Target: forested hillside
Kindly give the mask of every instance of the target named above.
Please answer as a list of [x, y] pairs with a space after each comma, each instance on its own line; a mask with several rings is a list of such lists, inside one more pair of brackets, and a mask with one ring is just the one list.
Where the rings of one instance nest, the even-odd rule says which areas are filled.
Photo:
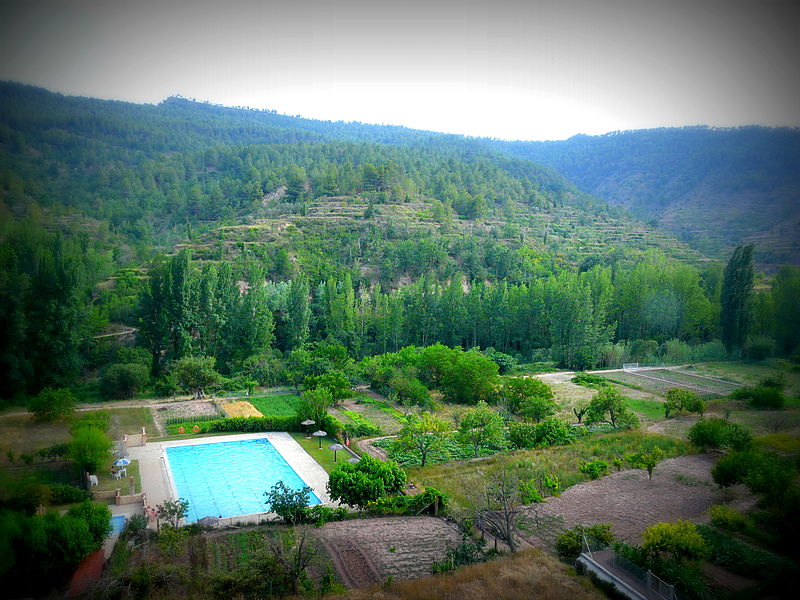
[[[260, 111], [219, 107], [173, 97], [156, 106], [67, 97], [18, 84], [0, 84], [0, 366], [3, 398], [36, 393], [44, 386], [70, 386], [91, 397], [129, 395], [145, 386], [164, 394], [176, 389], [175, 365], [183, 359], [207, 356], [223, 375], [264, 384], [287, 383], [309, 344], [330, 343], [354, 359], [439, 342], [527, 360], [548, 360], [570, 369], [617, 364], [623, 360], [678, 360], [746, 353], [788, 354], [797, 346], [796, 307], [797, 270], [788, 269], [751, 299], [752, 277], [733, 294], [754, 309], [726, 321], [722, 264], [575, 187], [554, 169], [511, 156], [485, 141], [390, 127], [312, 121]], [[141, 347], [131, 354], [127, 338], [110, 334], [129, 327], [138, 330], [132, 342]], [[318, 365], [308, 371], [316, 377], [326, 371]], [[724, 348], [719, 338], [738, 340]]]
[[513, 155], [551, 166], [565, 175], [581, 189], [617, 205], [625, 206], [642, 219], [656, 224], [705, 253], [720, 257], [742, 242], [756, 244], [756, 262], [773, 270], [782, 264], [800, 264], [800, 243], [797, 232], [800, 228], [800, 130], [753, 127], [726, 129], [687, 127], [611, 133], [601, 136], [576, 136], [565, 141], [493, 143]]

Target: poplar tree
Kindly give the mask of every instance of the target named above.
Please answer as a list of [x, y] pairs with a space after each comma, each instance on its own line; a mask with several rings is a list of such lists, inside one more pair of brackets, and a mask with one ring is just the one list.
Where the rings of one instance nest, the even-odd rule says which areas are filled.
[[722, 340], [728, 352], [742, 347], [746, 338], [750, 319], [749, 300], [751, 295], [754, 277], [752, 256], [754, 245], [736, 247], [724, 271], [721, 295], [721, 310], [720, 321], [722, 333]]

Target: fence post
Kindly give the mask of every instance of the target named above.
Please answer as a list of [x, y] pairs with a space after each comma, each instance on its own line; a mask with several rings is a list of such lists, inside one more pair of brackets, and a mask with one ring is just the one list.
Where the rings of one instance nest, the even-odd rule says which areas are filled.
[[649, 569], [646, 573], [647, 598], [650, 599], [652, 598], [652, 574], [650, 570]]

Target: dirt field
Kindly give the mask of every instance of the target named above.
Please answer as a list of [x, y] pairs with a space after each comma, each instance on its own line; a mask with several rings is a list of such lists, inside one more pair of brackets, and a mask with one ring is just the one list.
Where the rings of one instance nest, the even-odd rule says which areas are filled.
[[578, 524], [611, 523], [617, 539], [631, 543], [639, 543], [642, 530], [655, 523], [686, 519], [699, 522], [705, 521], [707, 508], [716, 503], [731, 502], [739, 506], [750, 506], [754, 500], [742, 486], [721, 490], [713, 481], [710, 474], [715, 459], [708, 455], [691, 455], [665, 460], [657, 466], [651, 482], [645, 470], [627, 470], [614, 473], [601, 479], [580, 484], [567, 489], [560, 497], [549, 499], [546, 503], [532, 506], [530, 514], [538, 522], [524, 538], [534, 546], [550, 548], [559, 532]]
[[385, 582], [390, 577], [395, 580], [413, 579], [429, 575], [431, 563], [444, 559], [447, 550], [458, 544], [461, 538], [455, 525], [434, 517], [393, 517], [328, 523], [314, 533], [322, 543], [341, 581], [350, 588], [364, 587]]

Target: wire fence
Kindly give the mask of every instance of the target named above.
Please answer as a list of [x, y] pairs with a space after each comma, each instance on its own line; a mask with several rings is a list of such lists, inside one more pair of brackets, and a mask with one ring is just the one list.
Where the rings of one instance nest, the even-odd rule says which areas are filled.
[[646, 591], [648, 600], [675, 600], [676, 596], [674, 586], [665, 582], [650, 571], [643, 569], [620, 554], [615, 551], [613, 563], [614, 568], [625, 572], [629, 575], [639, 580]]

